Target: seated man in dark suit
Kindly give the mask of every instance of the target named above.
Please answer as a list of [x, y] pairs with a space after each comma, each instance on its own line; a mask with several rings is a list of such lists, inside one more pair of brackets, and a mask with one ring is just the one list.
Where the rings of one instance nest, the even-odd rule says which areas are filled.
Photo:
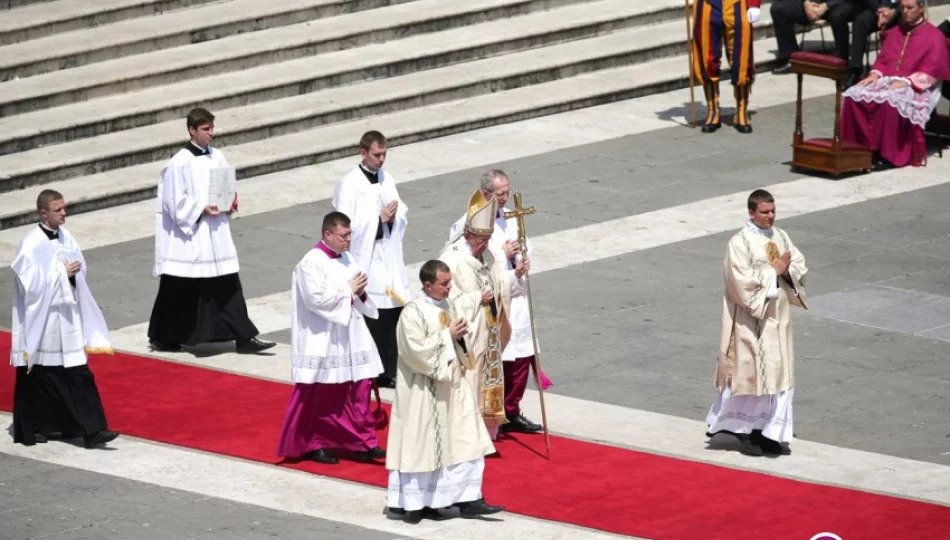
[[868, 37], [875, 32], [891, 28], [899, 23], [901, 10], [900, 0], [866, 0], [867, 8], [858, 14], [853, 23], [852, 39], [849, 66], [849, 73], [845, 83], [845, 89], [850, 88], [864, 77], [865, 73], [864, 66], [866, 53], [868, 45]]
[[773, 74], [784, 74], [792, 72], [789, 60], [791, 54], [800, 50], [795, 33], [795, 24], [805, 25], [812, 23], [820, 19], [828, 22], [832, 28], [835, 44], [835, 55], [843, 59], [849, 59], [849, 25], [860, 13], [868, 8], [867, 0], [775, 0], [770, 8], [778, 46], [777, 58], [780, 65], [773, 70]]

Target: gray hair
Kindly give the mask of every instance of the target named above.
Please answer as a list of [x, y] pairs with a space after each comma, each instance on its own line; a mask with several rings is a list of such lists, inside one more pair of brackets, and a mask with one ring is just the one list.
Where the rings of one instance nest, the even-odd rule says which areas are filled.
[[506, 174], [502, 171], [498, 169], [490, 169], [481, 176], [480, 188], [487, 193], [494, 193], [494, 180], [500, 179], [509, 180]]

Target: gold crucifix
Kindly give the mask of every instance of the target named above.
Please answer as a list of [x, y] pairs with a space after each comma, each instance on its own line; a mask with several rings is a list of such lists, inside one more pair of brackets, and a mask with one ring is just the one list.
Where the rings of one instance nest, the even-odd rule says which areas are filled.
[[[529, 271], [524, 272], [526, 298], [528, 299], [530, 321], [534, 351], [534, 374], [540, 401], [547, 456], [550, 460], [550, 438], [546, 415], [543, 390], [541, 379], [541, 364], [533, 311], [533, 304], [530, 286], [530, 280]], [[518, 229], [518, 239], [523, 256], [527, 256], [527, 243], [524, 216], [534, 214], [536, 209], [532, 207], [524, 208], [522, 202], [522, 197], [519, 191], [513, 194], [515, 210], [503, 213], [506, 219], [516, 218]]]

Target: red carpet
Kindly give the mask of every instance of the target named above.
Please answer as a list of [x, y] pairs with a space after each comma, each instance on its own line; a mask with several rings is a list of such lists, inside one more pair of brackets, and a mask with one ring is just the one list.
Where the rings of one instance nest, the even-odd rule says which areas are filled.
[[[502, 457], [488, 460], [484, 494], [490, 503], [506, 505], [509, 511], [542, 519], [560, 521], [621, 534], [667, 540], [759, 538], [808, 539], [820, 532], [832, 531], [846, 540], [897, 540], [949, 538], [950, 508], [851, 490], [823, 486], [552, 436], [552, 461], [543, 460], [543, 436], [504, 440], [497, 445]], [[290, 386], [282, 384], [120, 353], [114, 357], [93, 357], [91, 361], [111, 427], [132, 436], [268, 463], [277, 463], [276, 442]], [[387, 476], [383, 466], [343, 462], [335, 467], [307, 463], [283, 465], [319, 474], [385, 487]], [[0, 370], [0, 409], [11, 411], [14, 370], [7, 365]], [[9, 356], [9, 333], [0, 333], [0, 354]], [[384, 505], [382, 492], [379, 499], [366, 504]]]

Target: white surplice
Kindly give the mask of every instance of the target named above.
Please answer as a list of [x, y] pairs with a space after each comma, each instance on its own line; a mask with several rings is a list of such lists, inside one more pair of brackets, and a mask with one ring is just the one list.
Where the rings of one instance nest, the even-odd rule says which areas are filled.
[[292, 378], [295, 383], [339, 383], [374, 378], [383, 371], [381, 360], [363, 317], [378, 318], [378, 312], [368, 295], [365, 301], [354, 295], [348, 282], [361, 269], [345, 251], [339, 258], [330, 258], [322, 249], [314, 248], [305, 255], [293, 272], [291, 301], [292, 305]]
[[[73, 367], [86, 364], [86, 353], [98, 353], [113, 354], [105, 319], [88, 286], [86, 279], [88, 268], [79, 245], [64, 227], [58, 228], [58, 238], [51, 239], [38, 227], [27, 234], [19, 244], [11, 267], [16, 276], [13, 295], [11, 365], [18, 367], [35, 365]], [[70, 282], [63, 261], [81, 262], [81, 269], [75, 276], [75, 288]]]
[[216, 216], [202, 215], [203, 209], [209, 204], [210, 174], [212, 169], [230, 167], [221, 150], [209, 146], [210, 155], [196, 155], [188, 148], [183, 148], [173, 156], [161, 172], [156, 203], [156, 223], [154, 276], [167, 275], [189, 278], [208, 278], [237, 273], [239, 269], [238, 255], [230, 231], [230, 217], [225, 213], [230, 208], [218, 208], [222, 212]]
[[[525, 358], [535, 355], [531, 325], [529, 304], [525, 289], [512, 290], [510, 305], [509, 322], [511, 326], [511, 335], [509, 341], [502, 354], [503, 361], [512, 362], [519, 358]], [[515, 266], [521, 259], [521, 254], [516, 255], [514, 262], [508, 258], [503, 248], [506, 241], [519, 242], [519, 232], [517, 219], [513, 218], [508, 219], [504, 218], [504, 213], [511, 210], [504, 208], [496, 216], [494, 229], [489, 242], [489, 248], [497, 261], [501, 264], [505, 271], [513, 275]], [[466, 217], [464, 214], [451, 228], [449, 236], [450, 240], [456, 238], [464, 232]], [[527, 240], [526, 248], [530, 259], [533, 252], [531, 241]]]
[[[804, 282], [807, 271], [804, 258], [785, 232], [775, 227], [768, 230], [759, 229], [751, 221], [731, 238], [724, 262], [725, 290], [723, 302], [723, 319], [716, 379], [720, 394], [705, 418], [710, 432], [725, 431], [747, 434], [760, 429], [764, 436], [777, 442], [790, 442], [793, 438], [794, 358], [791, 306], [806, 307]], [[770, 263], [769, 244], [774, 244], [776, 257], [790, 251], [789, 282], [778, 276]]]
[[[375, 184], [368, 181], [359, 164], [337, 183], [332, 200], [333, 208], [350, 218], [352, 234], [350, 251], [359, 267], [366, 271], [368, 279], [367, 293], [378, 309], [388, 309], [400, 307], [404, 304], [387, 294], [387, 289], [407, 303], [411, 299], [405, 268], [403, 253], [403, 241], [407, 226], [408, 208], [398, 195], [394, 178], [382, 169], [378, 171], [379, 182]], [[398, 207], [391, 224], [383, 224], [383, 238], [376, 240], [382, 207], [392, 201], [398, 201]]]
[[[475, 501], [482, 498], [481, 491], [484, 467], [484, 456], [495, 452], [485, 425], [475, 406], [472, 386], [463, 373], [462, 366], [472, 361], [451, 335], [445, 323], [464, 317], [459, 307], [449, 300], [436, 301], [424, 295], [408, 303], [401, 315], [397, 329], [397, 340], [399, 355], [395, 397], [387, 447], [387, 467], [389, 471], [388, 506], [411, 511], [423, 508], [445, 508], [459, 502]], [[477, 302], [480, 295], [476, 292], [468, 295], [469, 303]]]

